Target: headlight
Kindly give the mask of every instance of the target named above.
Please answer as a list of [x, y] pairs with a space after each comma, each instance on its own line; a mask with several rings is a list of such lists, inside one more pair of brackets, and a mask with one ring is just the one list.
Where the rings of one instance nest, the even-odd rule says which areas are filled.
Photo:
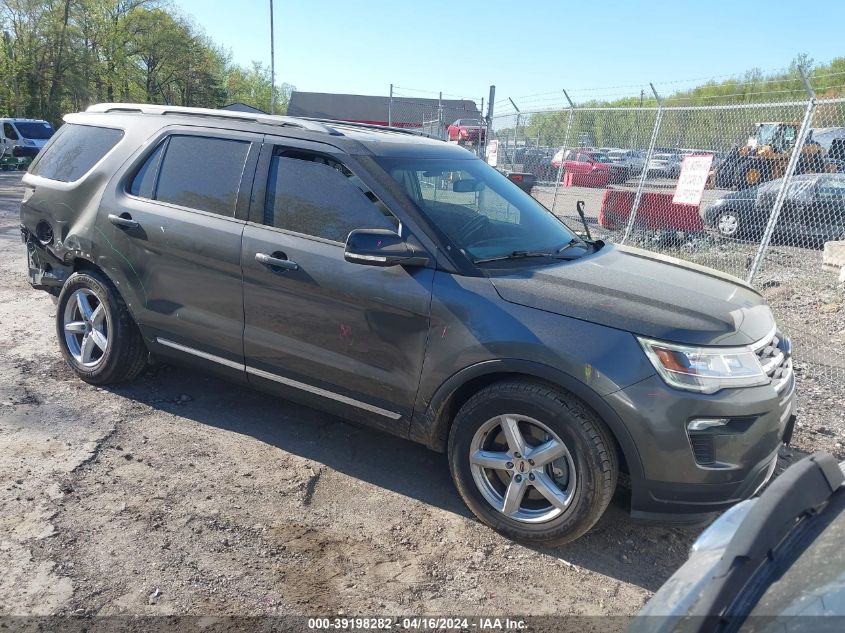
[[754, 351], [748, 347], [693, 347], [674, 344], [656, 340], [638, 337], [640, 344], [658, 373], [668, 385], [677, 388], [707, 394], [712, 394], [724, 388], [744, 387], [768, 384], [770, 379], [763, 370]]
[[23, 139], [22, 142], [24, 146], [29, 146], [33, 147], [35, 146], [35, 142], [33, 140], [27, 139]]

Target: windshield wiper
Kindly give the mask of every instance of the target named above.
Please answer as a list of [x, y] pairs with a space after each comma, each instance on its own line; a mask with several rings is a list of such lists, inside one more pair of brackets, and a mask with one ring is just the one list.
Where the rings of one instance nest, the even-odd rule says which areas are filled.
[[476, 264], [497, 261], [521, 259], [535, 257], [542, 257], [547, 258], [554, 257], [556, 253], [550, 252], [535, 252], [522, 250], [518, 250], [506, 255], [486, 258], [476, 259], [472, 262]]
[[560, 254], [570, 248], [582, 244], [582, 240], [573, 237], [568, 243], [557, 249], [549, 252], [539, 251], [517, 250], [505, 255], [486, 258], [476, 259], [473, 263], [477, 264], [495, 261], [514, 260], [528, 258], [541, 258], [572, 259], [570, 258], [559, 257]]
[[564, 245], [555, 252], [556, 255], [576, 245], [580, 244], [582, 240], [580, 240], [577, 238], [572, 238], [568, 243]]

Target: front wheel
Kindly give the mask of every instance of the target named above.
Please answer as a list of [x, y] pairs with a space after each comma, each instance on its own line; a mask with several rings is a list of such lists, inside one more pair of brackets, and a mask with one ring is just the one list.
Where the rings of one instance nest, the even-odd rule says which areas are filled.
[[741, 232], [741, 225], [739, 216], [737, 212], [732, 210], [726, 210], [719, 213], [714, 224], [720, 236], [726, 238], [737, 238]]
[[524, 381], [507, 381], [493, 384], [481, 390], [466, 402], [455, 418], [450, 434], [448, 451], [451, 471], [456, 486], [465, 503], [482, 522], [511, 538], [536, 544], [557, 545], [572, 541], [587, 532], [603, 514], [615, 489], [618, 472], [615, 444], [603, 423], [582, 403], [566, 392], [542, 384]]
[[148, 353], [140, 333], [120, 295], [108, 278], [96, 271], [85, 271], [72, 274], [64, 284], [57, 303], [56, 320], [57, 333], [61, 351], [67, 363], [80, 378], [88, 383], [100, 385], [130, 380], [138, 375], [146, 365]]

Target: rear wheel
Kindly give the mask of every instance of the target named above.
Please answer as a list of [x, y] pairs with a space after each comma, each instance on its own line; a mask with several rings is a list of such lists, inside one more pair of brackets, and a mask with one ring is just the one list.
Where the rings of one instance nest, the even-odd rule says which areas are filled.
[[57, 302], [56, 325], [60, 348], [67, 363], [81, 379], [92, 384], [109, 384], [133, 379], [143, 370], [146, 364], [148, 353], [140, 333], [122, 299], [113, 285], [104, 275], [94, 271], [76, 272], [68, 278], [63, 287]]
[[488, 386], [468, 400], [458, 413], [451, 429], [448, 448], [451, 472], [458, 490], [467, 505], [481, 521], [511, 538], [539, 544], [560, 544], [576, 539], [590, 529], [603, 514], [615, 489], [618, 470], [614, 443], [603, 423], [579, 401], [566, 392], [541, 384], [524, 381], [507, 381]]

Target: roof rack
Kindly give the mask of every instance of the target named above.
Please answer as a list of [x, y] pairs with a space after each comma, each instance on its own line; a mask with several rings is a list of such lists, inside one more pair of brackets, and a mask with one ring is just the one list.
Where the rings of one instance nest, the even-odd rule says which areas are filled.
[[443, 140], [436, 136], [420, 130], [390, 126], [386, 126], [370, 123], [365, 123], [341, 120], [335, 120], [323, 118], [305, 117], [297, 117], [297, 120], [310, 121], [318, 123], [366, 129], [371, 129], [379, 131], [387, 131], [417, 136], [421, 136], [438, 140]]
[[100, 103], [88, 107], [86, 112], [99, 113], [126, 112], [134, 112], [151, 115], [174, 115], [204, 117], [234, 120], [286, 127], [296, 127], [305, 130], [324, 133], [342, 137], [342, 133], [322, 121], [293, 117], [202, 108], [163, 105], [128, 103]]

